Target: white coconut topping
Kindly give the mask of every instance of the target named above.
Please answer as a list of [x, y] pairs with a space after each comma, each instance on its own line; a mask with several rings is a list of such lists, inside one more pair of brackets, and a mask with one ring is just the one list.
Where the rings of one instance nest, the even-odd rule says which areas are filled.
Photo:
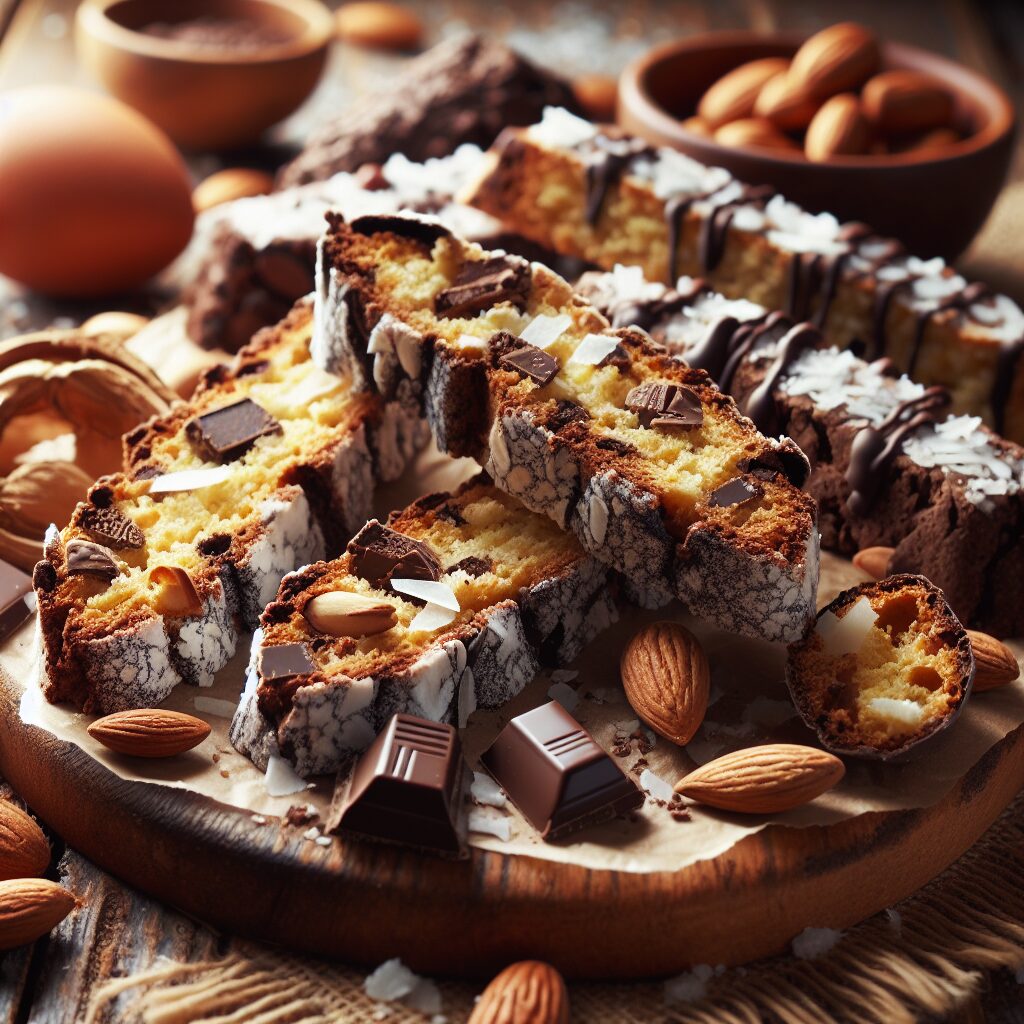
[[649, 769], [645, 767], [639, 778], [641, 788], [650, 795], [653, 799], [669, 803], [673, 801], [675, 794], [672, 785]]
[[192, 491], [221, 484], [231, 477], [231, 468], [227, 466], [205, 468], [168, 473], [153, 479], [149, 490], [149, 494], [162, 494]]
[[573, 353], [568, 361], [570, 364], [598, 365], [614, 351], [618, 343], [618, 339], [613, 336], [595, 334], [591, 333], [585, 336]]
[[595, 124], [577, 116], [560, 107], [546, 107], [543, 112], [542, 119], [527, 130], [527, 137], [539, 145], [557, 148], [578, 146], [596, 137], [599, 131]]
[[547, 349], [572, 325], [572, 318], [567, 314], [560, 314], [554, 317], [541, 314], [533, 318], [519, 334], [520, 339], [540, 349]]
[[467, 819], [469, 832], [491, 835], [500, 840], [506, 842], [511, 839], [511, 821], [507, 815], [499, 816], [490, 811], [472, 809], [469, 813]]
[[449, 608], [436, 604], [428, 602], [426, 606], [412, 619], [409, 625], [409, 631], [433, 632], [451, 623], [455, 618], [457, 613]]
[[920, 724], [924, 716], [924, 708], [913, 700], [877, 697], [868, 702], [867, 709], [888, 720], [891, 724], [911, 728]]
[[498, 808], [504, 808], [507, 804], [507, 798], [504, 792], [494, 779], [486, 774], [474, 771], [470, 792], [473, 800], [476, 804]]
[[460, 611], [460, 604], [457, 597], [448, 585], [437, 581], [403, 578], [391, 579], [391, 587], [395, 591], [456, 612]]
[[877, 614], [872, 608], [867, 598], [862, 596], [848, 609], [841, 619], [830, 610], [826, 610], [817, 621], [815, 631], [821, 638], [825, 653], [836, 658], [859, 651], [870, 630], [877, 620]]
[[579, 694], [575, 689], [566, 683], [562, 682], [556, 682], [548, 689], [547, 694], [549, 698], [558, 702], [567, 711], [571, 713], [579, 703]]
[[275, 753], [270, 753], [264, 780], [265, 787], [269, 796], [273, 797], [288, 796], [302, 791], [307, 788], [307, 782], [296, 773], [291, 765], [286, 760]]

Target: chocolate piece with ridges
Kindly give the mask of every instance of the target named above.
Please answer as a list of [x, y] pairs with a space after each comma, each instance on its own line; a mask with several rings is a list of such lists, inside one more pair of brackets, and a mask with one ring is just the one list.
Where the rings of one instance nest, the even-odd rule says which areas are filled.
[[67, 575], [85, 575], [96, 576], [111, 581], [118, 575], [120, 571], [112, 554], [107, 548], [91, 542], [79, 540], [70, 540], [66, 546]]
[[692, 389], [667, 383], [648, 382], [635, 387], [627, 394], [625, 402], [626, 408], [637, 414], [642, 426], [650, 428], [661, 427], [687, 429], [698, 427], [703, 423], [703, 412], [699, 397]]
[[225, 463], [236, 460], [246, 453], [260, 437], [281, 432], [281, 426], [267, 411], [250, 399], [243, 400], [198, 416], [186, 424], [186, 433], [199, 454], [209, 461]]
[[710, 496], [708, 500], [709, 504], [716, 507], [728, 507], [742, 504], [759, 497], [762, 492], [757, 484], [742, 477], [737, 477], [719, 486]]
[[416, 579], [437, 581], [442, 574], [442, 568], [436, 556], [428, 545], [383, 526], [376, 520], [370, 520], [348, 544], [347, 549], [352, 556], [351, 571], [379, 589], [390, 579]]
[[528, 345], [515, 351], [500, 357], [498, 365], [512, 370], [530, 379], [540, 386], [545, 386], [556, 376], [560, 368], [558, 361], [552, 356], [540, 349], [533, 346]]
[[427, 850], [449, 856], [458, 856], [464, 849], [464, 825], [460, 820], [460, 800], [464, 770], [455, 727], [398, 712], [357, 762], [350, 777], [338, 783], [327, 824], [330, 831]]
[[77, 517], [77, 524], [97, 542], [115, 550], [138, 549], [145, 543], [143, 534], [137, 525], [113, 505], [103, 508], [87, 505]]
[[556, 700], [512, 719], [481, 759], [524, 816], [547, 840], [558, 839], [574, 831], [634, 810], [644, 803], [644, 795], [581, 725]]
[[523, 259], [506, 255], [499, 255], [484, 260], [467, 263], [449, 287], [439, 292], [435, 299], [435, 310], [439, 315], [447, 317], [466, 317], [473, 316], [502, 302], [510, 302], [521, 311], [525, 310], [531, 283], [529, 264]]
[[301, 643], [292, 643], [263, 648], [260, 652], [259, 669], [260, 678], [265, 681], [288, 679], [313, 672], [315, 668], [314, 664], [305, 645]]

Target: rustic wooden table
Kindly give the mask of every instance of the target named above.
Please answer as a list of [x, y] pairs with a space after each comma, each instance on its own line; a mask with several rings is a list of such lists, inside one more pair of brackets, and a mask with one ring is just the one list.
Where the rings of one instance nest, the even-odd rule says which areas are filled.
[[[795, 0], [725, 0], [660, 3], [649, 0], [523, 0], [475, 4], [470, 0], [410, 0], [409, 5], [420, 9], [433, 40], [472, 25], [504, 36], [533, 58], [569, 74], [590, 72], [613, 73], [650, 43], [703, 30], [733, 27], [811, 31], [831, 22], [857, 18], [889, 36], [950, 55], [993, 76], [1019, 104], [1024, 100], [1024, 4], [1017, 0], [973, 4], [966, 0], [834, 0], [826, 4]], [[39, 943], [0, 956], [0, 1024], [54, 1024], [79, 1020], [96, 983], [150, 967], [160, 956], [180, 961], [200, 960], [228, 949], [233, 941], [125, 887], [54, 838], [53, 875], [84, 899], [86, 906]], [[44, 81], [86, 81], [75, 62], [72, 34], [75, 0], [0, 0], [0, 91]], [[399, 58], [354, 50], [337, 45], [322, 86], [310, 102], [276, 133], [273, 148], [226, 157], [228, 163], [272, 163], [300, 143], [312, 124], [353, 97], [384, 82]], [[1010, 180], [989, 222], [961, 263], [968, 276], [984, 279], [1024, 301], [1024, 262], [1019, 259], [1019, 239], [1024, 228], [1024, 150], [1020, 144]], [[0, 338], [54, 324], [73, 325], [98, 308], [54, 302], [30, 295], [0, 276]], [[1024, 987], [1011, 975], [995, 975], [987, 991], [958, 1018], [963, 1021], [1024, 1022]], [[201, 155], [190, 160], [198, 179], [225, 159]], [[131, 295], [110, 306], [147, 308], [147, 298]], [[940, 211], [945, 197], [935, 196], [936, 212]], [[0, 796], [15, 796], [0, 785]]]

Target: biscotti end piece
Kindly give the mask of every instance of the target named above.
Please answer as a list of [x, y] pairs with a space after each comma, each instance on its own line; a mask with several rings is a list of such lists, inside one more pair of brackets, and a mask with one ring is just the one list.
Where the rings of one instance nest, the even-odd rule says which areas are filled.
[[[339, 770], [371, 741], [394, 713], [411, 714], [437, 722], [464, 724], [476, 707], [497, 708], [514, 698], [533, 677], [540, 663], [565, 664], [617, 616], [607, 588], [607, 571], [545, 518], [532, 513], [480, 476], [454, 492], [426, 496], [381, 523], [371, 519], [349, 544], [347, 553], [333, 562], [318, 562], [284, 578], [277, 599], [267, 606], [257, 632], [245, 692], [232, 724], [232, 742], [263, 769], [273, 752], [287, 758], [303, 776]], [[378, 609], [362, 618], [340, 613], [348, 608]]]
[[704, 373], [671, 358], [640, 330], [615, 329], [550, 269], [467, 243], [437, 223], [406, 217], [366, 217], [347, 223], [335, 217], [321, 245], [313, 351], [319, 361], [386, 395], [405, 382], [419, 389], [435, 440], [442, 450], [479, 459], [498, 487], [575, 534], [586, 550], [627, 577], [631, 597], [652, 608], [677, 595], [699, 614], [749, 635], [790, 642], [801, 636], [814, 611], [818, 562], [815, 504], [798, 489], [808, 475], [807, 461], [791, 441], [764, 438]]
[[301, 154], [279, 173], [278, 188], [324, 179], [343, 171], [355, 171], [366, 163], [383, 164], [394, 152], [419, 161], [452, 153], [460, 143], [488, 146], [506, 125], [527, 125], [538, 119], [546, 105], [577, 108], [573, 92], [566, 80], [539, 68], [496, 39], [474, 34], [465, 34], [439, 44], [410, 63], [388, 88], [315, 131]]
[[878, 582], [869, 582], [844, 592], [819, 613], [816, 625], [802, 642], [790, 647], [787, 674], [789, 690], [804, 721], [817, 732], [822, 745], [837, 754], [886, 759], [899, 757], [950, 726], [959, 713], [971, 689], [975, 668], [970, 639], [938, 589], [921, 576], [895, 575]]

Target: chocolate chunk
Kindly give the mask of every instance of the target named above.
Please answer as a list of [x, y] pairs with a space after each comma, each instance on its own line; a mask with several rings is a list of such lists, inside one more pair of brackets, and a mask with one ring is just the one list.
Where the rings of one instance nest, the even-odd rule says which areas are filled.
[[386, 232], [421, 243], [432, 248], [439, 239], [451, 236], [451, 232], [439, 223], [410, 215], [380, 215], [364, 215], [353, 220], [350, 225], [353, 231], [365, 235], [370, 235]]
[[305, 645], [301, 643], [290, 643], [262, 648], [259, 655], [258, 673], [262, 681], [267, 682], [291, 679], [297, 676], [310, 674], [316, 669]]
[[199, 541], [196, 546], [199, 553], [208, 557], [217, 557], [226, 554], [230, 547], [233, 539], [227, 534], [215, 534]]
[[631, 364], [631, 360], [627, 351], [622, 345], [616, 345], [598, 364], [599, 367], [613, 366], [621, 372], [628, 370]]
[[240, 401], [194, 418], [186, 424], [186, 433], [199, 454], [205, 459], [216, 462], [229, 462], [239, 458], [248, 451], [259, 437], [281, 432], [281, 426], [267, 411], [249, 398]]
[[473, 316], [504, 301], [510, 302], [521, 311], [525, 311], [532, 281], [529, 263], [519, 258], [501, 254], [485, 260], [466, 263], [451, 285], [435, 297], [435, 310], [438, 315], [448, 317], [464, 317]]
[[96, 576], [111, 581], [121, 573], [112, 552], [107, 548], [92, 542], [75, 539], [69, 541], [66, 546], [66, 571], [68, 575], [87, 575]]
[[512, 719], [481, 759], [521, 812], [545, 839], [555, 839], [581, 828], [634, 810], [644, 803], [644, 795], [582, 726], [557, 702], [553, 701]]
[[557, 374], [560, 368], [558, 361], [546, 352], [531, 345], [527, 345], [511, 353], [503, 356], [499, 360], [499, 365], [512, 369], [535, 382], [542, 387], [548, 384]]
[[394, 714], [385, 729], [358, 760], [349, 779], [339, 783], [327, 822], [329, 830], [379, 841], [402, 844], [450, 856], [458, 856], [463, 849], [460, 811], [463, 768], [458, 738], [454, 727], [402, 713]]
[[556, 432], [576, 422], [585, 422], [591, 419], [590, 413], [581, 405], [566, 399], [559, 399], [553, 412], [548, 416], [547, 423], [548, 428]]
[[740, 468], [744, 469], [760, 479], [769, 480], [781, 475], [796, 487], [803, 487], [810, 475], [811, 469], [808, 458], [796, 443], [787, 438], [780, 443], [777, 449], [763, 453], [755, 457], [745, 464], [741, 463]]
[[709, 497], [708, 504], [714, 507], [729, 507], [739, 505], [756, 498], [760, 496], [762, 492], [760, 487], [743, 477], [735, 477], [719, 486]]
[[648, 428], [677, 429], [692, 429], [703, 424], [703, 409], [698, 395], [692, 388], [666, 383], [648, 382], [635, 387], [627, 394], [625, 404], [627, 409], [637, 414], [642, 426]]
[[110, 505], [102, 508], [94, 506], [86, 507], [78, 517], [77, 525], [91, 535], [94, 540], [110, 548], [118, 550], [142, 548], [144, 541], [143, 533], [135, 523], [114, 506]]
[[40, 565], [49, 565], [49, 562], [38, 562], [32, 578], [6, 562], [0, 559], [0, 641], [4, 640], [13, 633], [34, 611], [35, 605], [33, 590], [33, 579], [38, 574]]
[[471, 577], [476, 578], [484, 574], [492, 571], [494, 565], [493, 560], [488, 557], [467, 556], [456, 563], [448, 567], [445, 573], [452, 573], [456, 571], [462, 571]]
[[354, 176], [355, 183], [358, 187], [367, 191], [382, 191], [391, 188], [390, 183], [384, 174], [382, 165], [374, 162], [369, 162], [363, 164], [356, 172]]
[[352, 556], [350, 570], [377, 588], [381, 588], [392, 579], [415, 579], [437, 581], [442, 574], [441, 564], [432, 549], [426, 544], [384, 526], [376, 520], [370, 520], [347, 545], [347, 550]]
[[41, 560], [34, 565], [32, 577], [32, 586], [38, 591], [49, 593], [55, 590], [57, 585], [57, 573], [53, 565], [47, 560]]

